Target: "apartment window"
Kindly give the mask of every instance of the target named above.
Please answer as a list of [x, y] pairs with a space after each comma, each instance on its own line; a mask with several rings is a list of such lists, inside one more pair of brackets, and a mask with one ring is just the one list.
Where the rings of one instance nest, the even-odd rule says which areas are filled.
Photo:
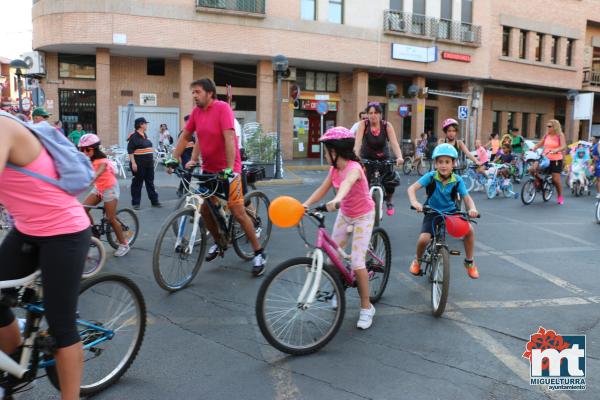
[[301, 0], [301, 19], [306, 20], [316, 20], [316, 0]]
[[539, 62], [542, 61], [543, 51], [544, 35], [537, 32], [536, 37], [536, 41], [535, 60]]
[[462, 0], [461, 11], [461, 22], [466, 23], [472, 23], [473, 19], [472, 13], [473, 1], [471, 0]]
[[526, 39], [528, 31], [520, 30], [519, 43], [519, 58], [524, 59], [526, 59]]
[[328, 20], [332, 23], [343, 24], [343, 0], [329, 0]]
[[256, 65], [246, 65], [234, 64], [214, 63], [214, 81], [217, 86], [225, 86], [228, 84], [234, 87], [251, 88], [257, 88], [257, 69]]
[[297, 70], [297, 83], [299, 84], [300, 88], [308, 91], [331, 92], [337, 92], [338, 78], [338, 74], [329, 72]]
[[535, 137], [536, 139], [540, 139], [542, 135], [542, 114], [536, 114], [535, 129]]
[[426, 0], [413, 0], [413, 13], [416, 14], [425, 15], [426, 13]]
[[557, 58], [558, 46], [557, 46], [559, 38], [556, 36], [552, 36], [551, 41], [551, 62], [552, 64], [556, 64], [557, 62]]
[[510, 44], [510, 34], [511, 28], [509, 27], [503, 27], [502, 49], [502, 55], [505, 56], [509, 56]]
[[500, 112], [498, 111], [492, 111], [492, 133], [499, 133], [499, 118]]
[[148, 58], [147, 61], [147, 75], [152, 76], [164, 76], [165, 74], [165, 59]]
[[390, 9], [392, 10], [399, 11], [403, 11], [403, 0], [390, 0]]
[[523, 137], [527, 138], [529, 134], [528, 127], [529, 129], [530, 114], [528, 113], [523, 113], [522, 116], [522, 127], [521, 132]]
[[370, 76], [369, 81], [369, 87], [368, 92], [369, 96], [380, 96], [384, 97], [387, 96], [386, 88], [388, 83], [387, 79], [381, 78], [371, 78]]
[[96, 65], [96, 59], [95, 55], [65, 54], [58, 54], [59, 70], [59, 78], [95, 79]]
[[572, 39], [567, 39], [567, 51], [566, 58], [567, 56], [566, 62], [568, 66], [572, 66], [572, 62], [573, 46], [574, 40]]
[[441, 11], [440, 15], [442, 19], [451, 20], [452, 16], [453, 0], [442, 0], [441, 3]]

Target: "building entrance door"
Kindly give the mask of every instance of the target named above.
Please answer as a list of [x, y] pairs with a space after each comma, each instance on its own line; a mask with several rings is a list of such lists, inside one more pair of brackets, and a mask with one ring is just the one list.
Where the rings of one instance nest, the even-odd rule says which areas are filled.
[[96, 90], [59, 89], [59, 118], [63, 123], [64, 130], [67, 135], [76, 128], [76, 123], [81, 123], [84, 130], [88, 133], [96, 133]]
[[308, 145], [307, 154], [307, 158], [320, 158], [320, 144], [319, 140], [320, 136], [320, 117], [317, 113], [311, 112], [308, 117], [309, 121]]

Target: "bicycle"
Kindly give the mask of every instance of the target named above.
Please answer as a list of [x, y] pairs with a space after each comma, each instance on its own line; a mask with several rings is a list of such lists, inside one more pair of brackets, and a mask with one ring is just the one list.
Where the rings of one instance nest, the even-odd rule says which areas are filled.
[[488, 199], [492, 199], [501, 192], [507, 198], [518, 198], [518, 193], [515, 194], [513, 185], [510, 179], [498, 175], [503, 170], [510, 169], [513, 167], [509, 164], [493, 164], [493, 167], [489, 171], [488, 180], [485, 186], [486, 190], [486, 194]]
[[533, 203], [538, 192], [541, 192], [542, 194], [543, 201], [546, 202], [550, 200], [553, 194], [554, 186], [551, 174], [547, 173], [542, 173], [542, 177], [531, 177], [523, 184], [521, 192], [521, 199], [524, 205], [529, 205]]
[[[115, 384], [129, 368], [137, 356], [143, 340], [146, 324], [146, 308], [144, 299], [140, 290], [130, 279], [117, 275], [100, 275], [82, 282], [78, 302], [77, 323], [84, 354], [84, 365], [80, 391], [82, 396], [92, 396]], [[54, 339], [48, 334], [44, 317], [44, 308], [41, 281], [41, 273], [39, 270], [24, 278], [0, 282], [0, 289], [3, 289], [1, 301], [13, 308], [18, 307], [25, 312], [25, 324], [22, 330], [23, 344], [14, 355], [8, 355], [0, 351], [0, 377], [0, 385], [4, 390], [4, 399], [11, 399], [13, 394], [26, 390], [33, 381], [44, 376], [38, 376], [41, 370], [45, 370], [49, 380], [54, 387], [59, 389], [59, 381], [54, 354], [56, 350]]]
[[385, 189], [383, 185], [383, 181], [384, 175], [380, 174], [380, 169], [394, 171], [395, 161], [393, 160], [371, 160], [363, 159], [362, 162], [365, 167], [371, 166], [374, 170], [371, 178], [369, 182], [369, 189], [371, 197], [375, 204], [375, 227], [378, 227], [383, 217], [383, 203], [385, 195]]
[[[116, 211], [116, 217], [119, 223], [129, 246], [132, 246], [136, 240], [139, 232], [139, 221], [137, 215], [132, 209], [127, 208], [123, 208]], [[108, 243], [113, 249], [117, 250], [120, 244], [112, 227], [112, 226], [106, 217], [105, 207], [97, 205], [97, 206], [84, 205], [84, 208], [91, 210], [102, 210], [102, 217], [99, 222], [92, 225], [92, 235], [99, 239], [105, 235]]]
[[[218, 243], [221, 248], [220, 254], [222, 258], [227, 245], [232, 244], [237, 255], [244, 260], [251, 260], [254, 256], [254, 250], [243, 229], [230, 212], [227, 206], [227, 201], [229, 190], [228, 181], [215, 174], [198, 174], [193, 173], [192, 177], [198, 180], [198, 187], [186, 196], [184, 206], [170, 215], [157, 236], [153, 253], [153, 271], [155, 279], [160, 287], [167, 291], [174, 292], [182, 289], [189, 285], [198, 272], [204, 259], [208, 235], [201, 218], [200, 209], [205, 202], [216, 223], [222, 243]], [[268, 216], [269, 198], [263, 193], [255, 190], [244, 197], [246, 212], [253, 224], [261, 248], [265, 248], [269, 240], [272, 226]], [[175, 169], [176, 174], [187, 173], [180, 166]]]
[[485, 174], [477, 172], [479, 166], [474, 164], [469, 164], [466, 170], [461, 176], [464, 182], [468, 192], [478, 191], [484, 188], [488, 180], [488, 178]]
[[[450, 270], [450, 255], [458, 256], [462, 253], [458, 250], [450, 250], [446, 242], [446, 227], [445, 220], [447, 216], [454, 215], [459, 216], [471, 223], [477, 223], [465, 212], [459, 211], [452, 213], [443, 213], [425, 205], [423, 208], [423, 214], [436, 214], [439, 218], [439, 222], [434, 219], [434, 234], [426, 248], [425, 252], [421, 261], [422, 265], [421, 276], [427, 275], [431, 284], [431, 298], [432, 314], [437, 317], [441, 316], [445, 309], [449, 292]], [[411, 206], [412, 211], [416, 209]]]
[[599, 225], [600, 223], [600, 200], [597, 200], [596, 202], [595, 209], [595, 213], [596, 221]]
[[422, 156], [419, 160], [415, 161], [413, 156], [408, 156], [404, 158], [403, 171], [404, 175], [410, 175], [416, 171], [421, 177], [431, 169], [429, 162]]
[[112, 146], [108, 151], [107, 155], [109, 159], [112, 163], [118, 176], [120, 176], [124, 179], [128, 178], [127, 177], [127, 160], [128, 156], [127, 151], [123, 149], [118, 146]]
[[[306, 239], [302, 222], [298, 224], [300, 237], [312, 250], [307, 257], [292, 258], [280, 264], [265, 278], [258, 292], [255, 308], [258, 325], [263, 335], [272, 346], [283, 352], [294, 355], [302, 355], [314, 352], [326, 345], [336, 334], [342, 323], [345, 312], [345, 290], [350, 287], [356, 287], [354, 272], [349, 267], [350, 256], [333, 241], [326, 231], [324, 213], [326, 209], [325, 204], [304, 212], [318, 227], [316, 242], [312, 246]], [[370, 287], [370, 302], [377, 303], [382, 296], [388, 281], [391, 265], [391, 245], [386, 230], [376, 226], [373, 231], [367, 256], [366, 267], [369, 275]], [[326, 255], [332, 264], [324, 263]]]

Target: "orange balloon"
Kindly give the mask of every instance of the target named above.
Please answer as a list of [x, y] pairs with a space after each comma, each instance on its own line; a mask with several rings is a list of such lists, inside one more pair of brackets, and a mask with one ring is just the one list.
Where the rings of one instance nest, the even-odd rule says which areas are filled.
[[289, 196], [280, 196], [272, 201], [269, 207], [269, 217], [274, 225], [283, 228], [289, 228], [295, 226], [299, 223], [305, 212], [304, 208], [300, 202], [294, 198]]

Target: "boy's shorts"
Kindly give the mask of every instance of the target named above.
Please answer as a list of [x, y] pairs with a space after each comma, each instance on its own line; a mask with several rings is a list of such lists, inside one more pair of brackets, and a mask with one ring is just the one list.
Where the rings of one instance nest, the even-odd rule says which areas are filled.
[[421, 233], [428, 233], [432, 236], [434, 236], [435, 229], [442, 223], [444, 219], [442, 215], [433, 213], [431, 214], [425, 214], [423, 220], [421, 231]]

